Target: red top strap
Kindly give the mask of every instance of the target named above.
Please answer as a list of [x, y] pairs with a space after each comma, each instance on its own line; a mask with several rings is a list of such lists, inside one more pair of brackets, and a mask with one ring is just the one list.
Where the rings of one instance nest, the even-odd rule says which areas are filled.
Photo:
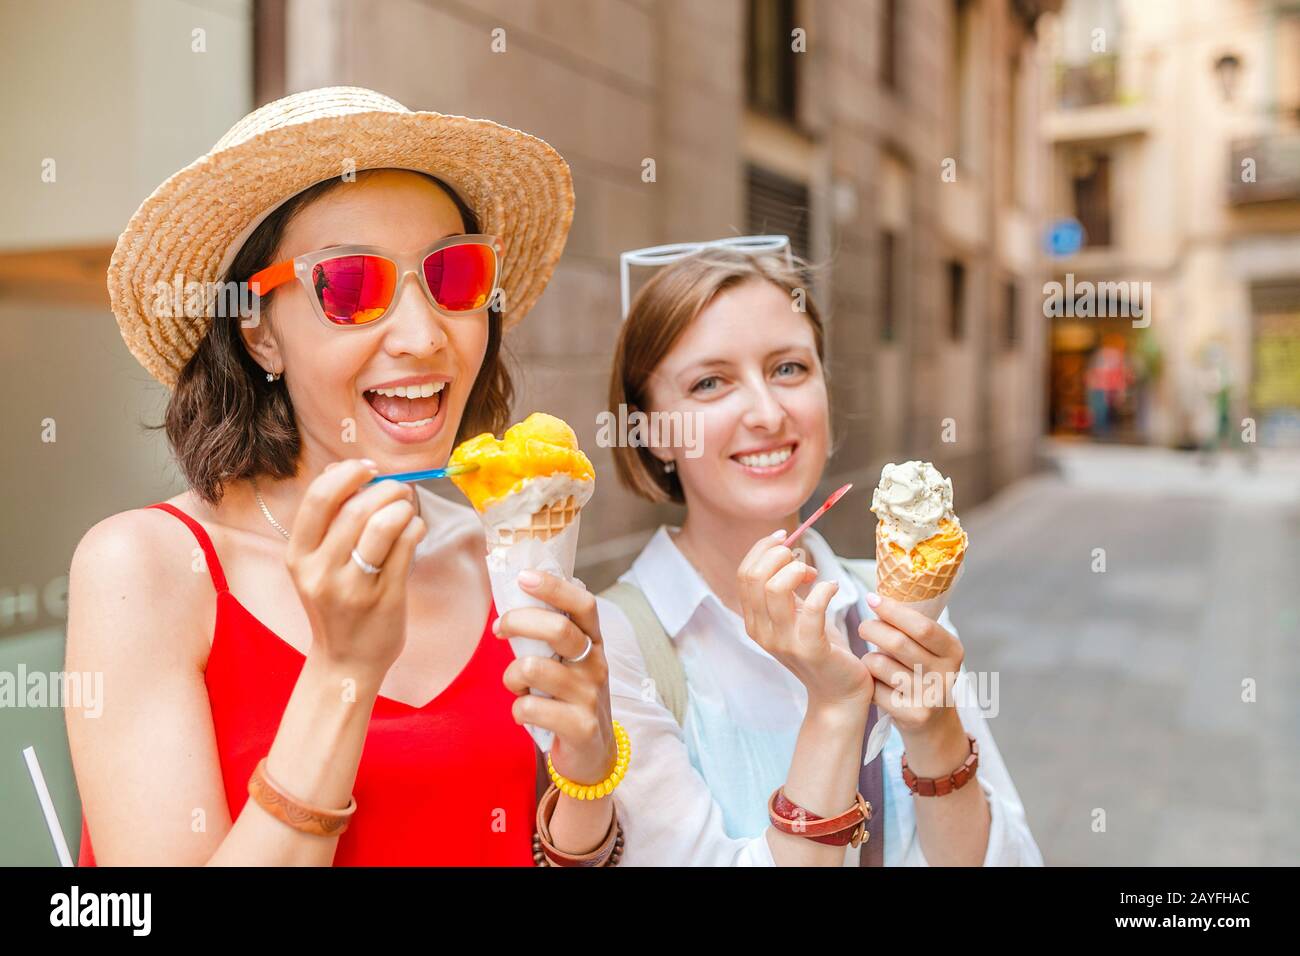
[[169, 512], [186, 524], [197, 540], [205, 555], [205, 561], [215, 588], [219, 593], [228, 591], [227, 582], [209, 535], [198, 521], [170, 503], [160, 502], [147, 506]]

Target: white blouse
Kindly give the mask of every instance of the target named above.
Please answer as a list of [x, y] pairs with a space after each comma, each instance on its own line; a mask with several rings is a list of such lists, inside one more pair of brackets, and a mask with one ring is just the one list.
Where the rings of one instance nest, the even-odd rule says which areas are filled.
[[[619, 607], [604, 598], [597, 600], [609, 666], [613, 716], [625, 726], [632, 743], [631, 768], [614, 795], [626, 836], [622, 865], [773, 866], [774, 862], [766, 837], [768, 797], [786, 778], [807, 703], [806, 690], [796, 677], [747, 635], [742, 619], [717, 598], [662, 525], [621, 579], [640, 588], [674, 644], [685, 671], [689, 692], [684, 727], [657, 698], [629, 620]], [[984, 865], [1044, 865], [1020, 800], [979, 703], [971, 695], [957, 704], [962, 725], [979, 741], [980, 763], [976, 778], [990, 805], [991, 821]], [[911, 795], [901, 777], [902, 737], [893, 726], [883, 749], [886, 794], [885, 866], [927, 865], [917, 835]], [[862, 621], [874, 618], [860, 586], [814, 529], [802, 538], [822, 579], [840, 582], [826, 614], [843, 632], [849, 607], [857, 602]], [[858, 866], [858, 848], [845, 847], [845, 865]], [[938, 622], [956, 634], [946, 610]]]

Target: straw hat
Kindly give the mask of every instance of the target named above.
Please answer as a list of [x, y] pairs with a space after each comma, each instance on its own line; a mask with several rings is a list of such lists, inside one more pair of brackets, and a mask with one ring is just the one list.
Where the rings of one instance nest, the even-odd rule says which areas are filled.
[[409, 109], [387, 96], [359, 87], [330, 87], [294, 94], [263, 106], [236, 123], [209, 152], [167, 179], [141, 204], [117, 242], [107, 273], [110, 302], [129, 350], [153, 376], [171, 389], [211, 324], [211, 316], [158, 315], [152, 307], [158, 285], [218, 282], [254, 228], [280, 204], [308, 187], [348, 171], [390, 167], [429, 172], [449, 184], [477, 215], [481, 232], [499, 235], [504, 243], [502, 285], [506, 328], [518, 323], [537, 301], [560, 258], [572, 219], [574, 202], [570, 170], [560, 155], [543, 140], [490, 121]]

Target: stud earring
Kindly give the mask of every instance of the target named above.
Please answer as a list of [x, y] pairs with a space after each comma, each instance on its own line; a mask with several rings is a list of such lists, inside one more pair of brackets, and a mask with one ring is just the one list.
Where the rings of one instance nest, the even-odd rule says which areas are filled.
[[281, 377], [281, 373], [277, 373], [267, 372], [266, 377], [267, 382], [272, 382], [277, 381]]
[[670, 473], [675, 473], [676, 465], [674, 460], [670, 460], [664, 463], [664, 468], [665, 472]]

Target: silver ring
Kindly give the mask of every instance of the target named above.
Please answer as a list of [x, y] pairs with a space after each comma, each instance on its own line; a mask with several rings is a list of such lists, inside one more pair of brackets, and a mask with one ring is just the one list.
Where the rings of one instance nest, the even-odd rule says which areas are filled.
[[364, 572], [369, 575], [379, 574], [381, 570], [380, 566], [373, 565], [366, 561], [360, 554], [355, 547], [351, 553], [351, 560]]
[[594, 643], [588, 634], [586, 648], [579, 656], [572, 658], [560, 658], [561, 662], [567, 664], [574, 664], [583, 661], [591, 651]]

